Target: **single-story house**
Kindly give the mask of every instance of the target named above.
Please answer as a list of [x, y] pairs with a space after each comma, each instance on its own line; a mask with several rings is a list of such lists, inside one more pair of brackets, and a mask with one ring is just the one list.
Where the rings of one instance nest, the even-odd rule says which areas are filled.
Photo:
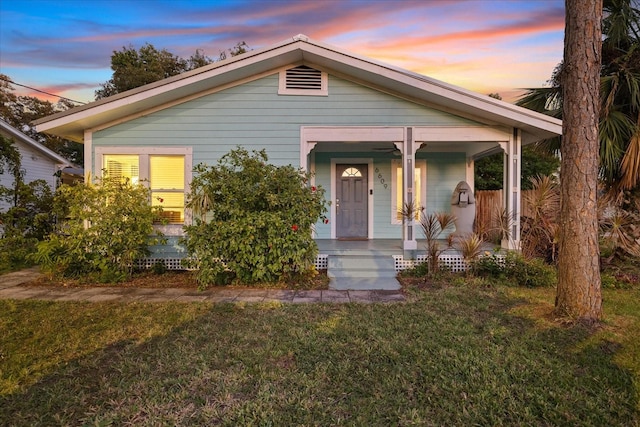
[[[82, 179], [83, 172], [68, 160], [40, 143], [34, 140], [17, 129], [0, 119], [0, 135], [12, 141], [15, 147], [21, 155], [21, 167], [24, 171], [24, 182], [27, 183], [37, 180], [44, 180], [47, 184], [53, 190], [66, 179], [70, 182], [74, 179]], [[4, 171], [0, 176], [0, 185], [7, 187], [12, 187], [14, 183], [14, 178], [8, 171]], [[0, 201], [0, 211], [9, 207], [5, 202]]]
[[560, 120], [451, 85], [298, 35], [275, 45], [253, 51], [38, 120], [36, 129], [85, 144], [85, 172], [99, 173], [103, 170], [137, 179], [148, 179], [153, 193], [164, 200], [164, 210], [174, 212], [164, 234], [178, 236], [182, 233], [182, 224], [191, 220], [184, 208], [184, 195], [188, 190], [194, 164], [212, 164], [236, 146], [259, 150], [265, 149], [272, 164], [289, 164], [314, 172], [314, 185], [322, 185], [330, 202], [329, 224], [318, 223], [314, 229], [317, 241], [367, 240], [394, 239], [402, 250], [415, 250], [419, 232], [410, 220], [404, 224], [398, 210], [407, 202], [426, 207], [427, 212], [450, 211], [452, 192], [461, 180], [473, 187], [475, 159], [497, 152], [505, 153], [505, 207], [514, 214], [513, 239], [505, 245], [518, 245], [519, 234], [521, 146], [562, 134]]

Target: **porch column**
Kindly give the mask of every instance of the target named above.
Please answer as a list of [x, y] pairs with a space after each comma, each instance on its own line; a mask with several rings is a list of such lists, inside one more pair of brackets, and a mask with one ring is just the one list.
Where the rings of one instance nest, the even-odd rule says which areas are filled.
[[[405, 133], [403, 155], [403, 203], [409, 205], [414, 203], [414, 198], [413, 191], [415, 187], [415, 155], [413, 135], [413, 128], [407, 126]], [[413, 216], [410, 218], [405, 219], [403, 227], [403, 250], [416, 250], [417, 248], [415, 220]]]
[[514, 129], [511, 137], [506, 145], [504, 160], [504, 173], [503, 177], [504, 199], [506, 211], [510, 216], [511, 220], [511, 225], [510, 234], [507, 239], [503, 239], [501, 243], [502, 247], [506, 249], [520, 249], [520, 234], [521, 230], [520, 223], [521, 201], [521, 133], [520, 129]]
[[92, 131], [86, 130], [84, 132], [84, 166], [84, 182], [86, 183], [90, 182], [93, 174], [95, 161], [93, 157], [92, 146]]

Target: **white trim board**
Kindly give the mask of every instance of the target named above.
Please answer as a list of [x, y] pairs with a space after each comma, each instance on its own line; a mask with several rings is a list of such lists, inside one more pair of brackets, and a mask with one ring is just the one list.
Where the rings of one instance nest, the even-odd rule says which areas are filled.
[[373, 191], [373, 158], [331, 158], [330, 174], [331, 186], [331, 204], [330, 211], [332, 220], [331, 223], [330, 239], [336, 239], [336, 203], [335, 199], [336, 191], [336, 165], [352, 163], [357, 164], [367, 164], [368, 172], [367, 170], [368, 218], [368, 239], [373, 239], [374, 232], [373, 225], [373, 215], [374, 199], [375, 195]]

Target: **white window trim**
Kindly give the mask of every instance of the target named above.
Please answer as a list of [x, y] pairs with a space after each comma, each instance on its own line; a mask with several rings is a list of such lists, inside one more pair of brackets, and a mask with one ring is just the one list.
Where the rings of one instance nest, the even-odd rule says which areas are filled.
[[[402, 160], [398, 159], [391, 160], [391, 224], [398, 225], [402, 225], [402, 221], [397, 218], [397, 210], [396, 203], [398, 190], [402, 191], [402, 188], [398, 188], [397, 175], [397, 169], [402, 167]], [[426, 178], [427, 174], [426, 175], [427, 162], [423, 159], [417, 159], [415, 162], [415, 167], [420, 168], [421, 190], [420, 196], [424, 207], [426, 208], [427, 182]]]
[[[185, 192], [185, 197], [190, 188], [192, 177], [193, 164], [192, 153], [192, 147], [147, 147], [125, 146], [101, 146], [95, 148], [95, 156], [94, 160], [96, 176], [102, 176], [103, 162], [103, 155], [110, 155], [127, 154], [140, 156], [140, 168], [139, 170], [141, 181], [147, 185], [149, 177], [148, 158], [151, 155], [183, 155], [185, 158], [184, 172]], [[192, 216], [191, 211], [185, 208], [184, 224], [155, 225], [154, 228], [162, 233], [166, 236], [179, 236], [183, 235], [183, 226], [192, 224]]]
[[279, 80], [278, 95], [308, 96], [328, 96], [328, 74], [324, 71], [316, 69], [318, 68], [311, 67], [321, 72], [321, 90], [288, 89], [287, 90], [286, 83], [286, 71], [289, 69], [297, 67], [298, 66], [289, 66], [279, 71]]

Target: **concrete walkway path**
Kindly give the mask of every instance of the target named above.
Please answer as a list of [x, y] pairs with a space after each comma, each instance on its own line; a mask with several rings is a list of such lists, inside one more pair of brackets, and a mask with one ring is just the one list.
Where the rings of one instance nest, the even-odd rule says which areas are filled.
[[38, 269], [34, 268], [0, 275], [0, 299], [74, 301], [100, 302], [105, 301], [132, 302], [163, 302], [167, 301], [188, 302], [233, 302], [260, 303], [269, 302], [292, 303], [380, 303], [401, 302], [406, 299], [400, 291], [372, 290], [296, 290], [262, 289], [213, 288], [202, 291], [180, 288], [126, 288], [110, 287], [66, 288], [39, 286], [23, 286], [23, 284], [35, 280], [41, 276]]

